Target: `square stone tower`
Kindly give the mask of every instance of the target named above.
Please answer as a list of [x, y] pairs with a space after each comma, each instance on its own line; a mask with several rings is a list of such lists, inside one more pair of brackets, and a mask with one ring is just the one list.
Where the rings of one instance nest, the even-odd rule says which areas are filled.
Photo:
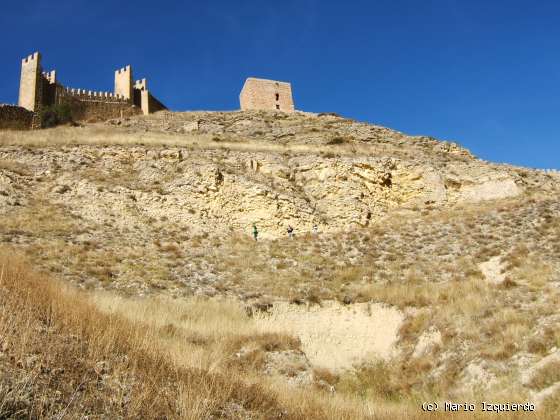
[[132, 70], [130, 65], [129, 65], [116, 71], [115, 72], [115, 94], [123, 96], [125, 99], [132, 100], [133, 98], [133, 83]]
[[18, 105], [30, 111], [37, 111], [41, 104], [42, 100], [41, 78], [42, 74], [41, 65], [41, 57], [40, 53], [36, 52], [22, 60], [20, 84]]
[[241, 110], [277, 110], [287, 112], [294, 112], [294, 106], [291, 85], [290, 83], [249, 77], [246, 80], [239, 96]]

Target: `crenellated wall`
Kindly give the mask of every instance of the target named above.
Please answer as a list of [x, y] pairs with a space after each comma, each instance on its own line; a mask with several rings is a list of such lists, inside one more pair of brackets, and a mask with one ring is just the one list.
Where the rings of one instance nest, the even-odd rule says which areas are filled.
[[[133, 84], [132, 69], [130, 65], [115, 71], [115, 93], [101, 92], [79, 89], [74, 89], [63, 86], [58, 80], [56, 71], [43, 72], [40, 53], [36, 52], [22, 60], [19, 99], [19, 105], [24, 108], [39, 115], [42, 109], [49, 106], [65, 104], [69, 105], [74, 120], [101, 120], [138, 114], [142, 112], [146, 114], [167, 108], [148, 91], [146, 79], [140, 79]], [[37, 115], [31, 124], [32, 128], [38, 128], [38, 119]]]
[[107, 92], [102, 92], [88, 91], [81, 89], [73, 89], [57, 85], [56, 99], [55, 104], [58, 105], [65, 104], [69, 105], [72, 115], [72, 117], [75, 121], [102, 120], [134, 115], [141, 113], [141, 108], [132, 105], [131, 101], [120, 95]]

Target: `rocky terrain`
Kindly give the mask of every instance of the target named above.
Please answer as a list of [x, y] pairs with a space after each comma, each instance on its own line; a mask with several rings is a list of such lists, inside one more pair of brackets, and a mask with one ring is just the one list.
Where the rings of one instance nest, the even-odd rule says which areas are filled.
[[[328, 114], [257, 112], [161, 112], [150, 115], [34, 132], [0, 131], [0, 240], [4, 246], [26, 255], [36, 269], [94, 293], [106, 289], [125, 298], [232, 299], [262, 328], [299, 338], [301, 345], [265, 352], [257, 371], [272, 377], [283, 377], [294, 387], [316, 386], [323, 392], [381, 401], [413, 401], [423, 394], [439, 398], [475, 398], [485, 395], [504, 400], [535, 401], [548, 412], [559, 407], [560, 313], [560, 174], [482, 161], [457, 144], [420, 136], [409, 136], [389, 129]], [[240, 361], [255, 357], [259, 344], [246, 343], [232, 351]], [[258, 242], [252, 238], [253, 223], [258, 228]], [[287, 237], [287, 226], [294, 227], [295, 238]]]

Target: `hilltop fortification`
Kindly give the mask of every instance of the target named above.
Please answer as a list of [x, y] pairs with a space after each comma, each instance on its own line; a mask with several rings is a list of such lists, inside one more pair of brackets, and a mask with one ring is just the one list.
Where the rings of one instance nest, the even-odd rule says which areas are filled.
[[[148, 91], [146, 78], [134, 82], [132, 70], [130, 65], [115, 71], [115, 86], [114, 93], [71, 88], [64, 85], [58, 80], [56, 70], [44, 72], [41, 63], [41, 55], [38, 51], [22, 60], [19, 94], [19, 106], [35, 113], [48, 106], [65, 104], [69, 105], [74, 120], [106, 119], [142, 113], [147, 114], [167, 108]], [[34, 128], [39, 124], [38, 119], [34, 118], [32, 124]]]
[[239, 96], [241, 110], [277, 110], [287, 112], [294, 112], [294, 104], [292, 96], [291, 83], [249, 77], [246, 80]]

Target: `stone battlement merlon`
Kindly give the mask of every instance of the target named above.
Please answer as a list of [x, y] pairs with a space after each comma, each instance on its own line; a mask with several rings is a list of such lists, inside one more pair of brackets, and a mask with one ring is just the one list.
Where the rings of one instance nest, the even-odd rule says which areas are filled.
[[123, 102], [128, 102], [128, 99], [123, 96], [124, 95], [115, 94], [111, 92], [91, 91], [89, 90], [64, 87], [64, 90], [66, 94], [76, 97], [81, 98], [87, 99], [87, 98], [100, 100], [104, 99], [108, 99], [117, 100]]
[[41, 54], [38, 52], [34, 52], [34, 53], [30, 55], [23, 59], [22, 60], [22, 65], [27, 64], [31, 62], [40, 61], [41, 58]]
[[134, 89], [143, 90], [147, 90], [147, 82], [146, 78], [142, 78], [144, 79], [136, 80], [134, 84]]
[[129, 65], [126, 66], [115, 71], [116, 74], [120, 74], [122, 73], [129, 72], [131, 70], [131, 66]]
[[42, 72], [42, 76], [51, 84], [55, 84], [56, 82], [56, 70], [52, 70], [48, 72]]

